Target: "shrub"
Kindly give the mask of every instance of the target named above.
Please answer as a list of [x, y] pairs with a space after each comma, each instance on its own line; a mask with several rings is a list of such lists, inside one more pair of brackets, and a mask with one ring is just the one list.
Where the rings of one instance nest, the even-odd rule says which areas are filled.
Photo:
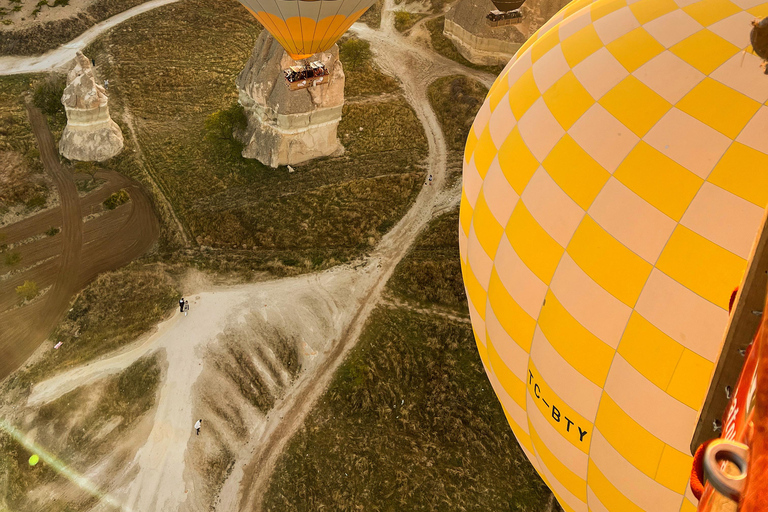
[[44, 233], [50, 237], [54, 236], [60, 232], [60, 229], [57, 227], [51, 227]]
[[220, 156], [231, 157], [240, 157], [244, 147], [244, 144], [235, 135], [244, 132], [247, 127], [247, 118], [243, 107], [238, 103], [234, 103], [229, 108], [218, 111], [210, 115], [205, 121], [206, 139], [213, 145]]
[[46, 204], [46, 197], [42, 195], [38, 194], [33, 196], [33, 197], [26, 201], [25, 206], [30, 210], [34, 210], [39, 208], [43, 208]]
[[349, 38], [340, 44], [340, 57], [344, 64], [352, 69], [360, 69], [367, 65], [372, 60], [372, 54], [369, 42], [361, 39], [353, 38]]
[[395, 14], [394, 27], [400, 32], [402, 32], [409, 28], [411, 20], [411, 13], [404, 11], [396, 11]]
[[4, 258], [5, 264], [8, 266], [12, 266], [18, 264], [21, 260], [21, 254], [17, 252], [11, 252], [6, 254]]
[[128, 193], [125, 189], [121, 189], [121, 190], [110, 195], [103, 203], [104, 207], [108, 210], [113, 210], [119, 206], [129, 201], [130, 197]]
[[33, 102], [42, 112], [48, 115], [53, 115], [64, 112], [64, 107], [61, 100], [66, 85], [65, 76], [52, 73], [45, 79], [39, 82], [35, 88], [33, 95]]
[[31, 300], [37, 296], [39, 292], [38, 289], [37, 284], [33, 281], [26, 280], [22, 285], [16, 287], [16, 293], [20, 296], [25, 300]]

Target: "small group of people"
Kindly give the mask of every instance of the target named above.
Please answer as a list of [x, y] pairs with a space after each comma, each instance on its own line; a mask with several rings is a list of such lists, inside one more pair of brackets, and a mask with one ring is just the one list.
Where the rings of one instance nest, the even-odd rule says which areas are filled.
[[180, 312], [184, 313], [186, 317], [189, 310], [189, 302], [182, 297], [179, 301]]
[[423, 184], [427, 185], [427, 184], [431, 185], [433, 178], [432, 174], [429, 174], [428, 179], [428, 181]]

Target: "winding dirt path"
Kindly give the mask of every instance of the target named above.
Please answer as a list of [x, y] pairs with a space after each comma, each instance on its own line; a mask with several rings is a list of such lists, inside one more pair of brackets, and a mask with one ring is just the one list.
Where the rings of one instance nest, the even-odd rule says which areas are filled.
[[[61, 166], [53, 137], [42, 113], [27, 101], [28, 117], [38, 144], [43, 165], [59, 192], [61, 204], [59, 208], [40, 214], [41, 220], [35, 217], [0, 229], [8, 243], [15, 243], [40, 235], [50, 227], [60, 226], [61, 232], [53, 237], [45, 237], [32, 243], [20, 245], [18, 249], [24, 263], [30, 266], [14, 274], [0, 276], [0, 344], [0, 381], [21, 365], [41, 344], [61, 319], [73, 295], [103, 271], [119, 268], [142, 254], [152, 245], [159, 235], [159, 228], [150, 199], [138, 184], [115, 172], [100, 173], [99, 177], [108, 179], [109, 185], [83, 198], [79, 197], [72, 174]], [[101, 204], [107, 194], [123, 188], [127, 189], [132, 201], [85, 224], [83, 218], [89, 207]], [[25, 306], [13, 307], [18, 299], [13, 289], [26, 280], [35, 280], [40, 290], [51, 286], [42, 297]]]
[[77, 51], [81, 50], [104, 32], [133, 17], [156, 8], [179, 1], [180, 0], [152, 0], [116, 15], [95, 25], [73, 40], [40, 56], [10, 56], [0, 57], [0, 75], [12, 75], [16, 74], [50, 72], [65, 65], [74, 58]]

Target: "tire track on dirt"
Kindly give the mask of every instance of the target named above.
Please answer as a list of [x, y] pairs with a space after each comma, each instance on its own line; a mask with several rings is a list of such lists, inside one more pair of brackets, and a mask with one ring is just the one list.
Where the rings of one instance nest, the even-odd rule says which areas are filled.
[[[42, 298], [28, 305], [0, 313], [0, 373], [0, 381], [24, 363], [45, 340], [64, 315], [72, 297], [100, 273], [123, 266], [148, 250], [159, 235], [159, 227], [150, 198], [138, 184], [114, 171], [100, 172], [99, 176], [108, 180], [116, 189], [125, 188], [131, 199], [128, 203], [89, 222], [89, 234], [85, 233], [83, 218], [83, 205], [94, 205], [94, 198], [87, 196], [81, 200], [72, 174], [61, 166], [53, 136], [42, 113], [28, 101], [26, 105], [29, 120], [38, 143], [40, 154], [45, 170], [51, 177], [59, 193], [61, 205], [56, 211], [42, 214], [42, 220], [31, 218], [19, 227], [12, 225], [2, 231], [12, 231], [14, 238], [20, 240], [36, 235], [50, 226], [52, 221], [62, 229], [53, 239], [44, 239], [26, 250], [40, 258], [51, 255], [48, 246], [59, 247], [57, 257], [39, 267], [12, 277], [13, 286], [26, 279], [40, 279], [43, 284], [53, 283], [51, 287]], [[14, 296], [7, 284], [3, 289], [5, 297]], [[125, 221], [118, 223], [112, 222], [112, 218], [125, 215]], [[99, 198], [108, 191], [100, 191]]]

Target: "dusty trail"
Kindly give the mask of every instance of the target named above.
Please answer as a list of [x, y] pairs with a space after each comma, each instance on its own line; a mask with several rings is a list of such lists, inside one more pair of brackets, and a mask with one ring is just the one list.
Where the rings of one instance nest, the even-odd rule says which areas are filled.
[[95, 25], [73, 40], [40, 56], [10, 56], [0, 57], [0, 75], [11, 75], [15, 74], [49, 72], [61, 67], [73, 59], [77, 51], [81, 50], [103, 33], [117, 25], [133, 17], [158, 7], [179, 1], [180, 0], [154, 0], [142, 4], [114, 16]]
[[117, 469], [131, 481], [114, 492], [130, 509], [143, 511], [192, 510], [198, 507], [189, 501], [194, 489], [185, 470], [189, 451], [197, 440], [192, 428], [195, 420], [196, 384], [203, 369], [208, 349], [216, 345], [222, 333], [243, 323], [246, 316], [258, 316], [266, 326], [296, 335], [306, 349], [300, 375], [268, 414], [252, 422], [246, 445], [237, 453], [234, 468], [220, 492], [215, 510], [222, 512], [259, 510], [279, 455], [331, 381], [335, 371], [356, 342], [372, 310], [382, 302], [382, 292], [395, 267], [433, 216], [456, 204], [461, 188], [446, 189], [446, 145], [438, 121], [427, 100], [427, 85], [438, 77], [456, 74], [469, 75], [490, 86], [493, 76], [467, 69], [401, 36], [393, 27], [392, 0], [386, 0], [380, 31], [356, 24], [352, 30], [369, 41], [378, 65], [401, 81], [404, 94], [425, 129], [429, 148], [428, 173], [433, 175], [433, 185], [422, 189], [411, 208], [362, 264], [338, 267], [319, 274], [232, 287], [210, 288], [194, 296], [189, 318], [177, 314], [159, 326], [157, 332], [118, 354], [54, 377], [34, 387], [28, 403], [40, 405], [76, 388], [122, 370], [143, 355], [161, 349], [167, 351], [168, 371], [160, 390], [153, 430], [129, 466]]

